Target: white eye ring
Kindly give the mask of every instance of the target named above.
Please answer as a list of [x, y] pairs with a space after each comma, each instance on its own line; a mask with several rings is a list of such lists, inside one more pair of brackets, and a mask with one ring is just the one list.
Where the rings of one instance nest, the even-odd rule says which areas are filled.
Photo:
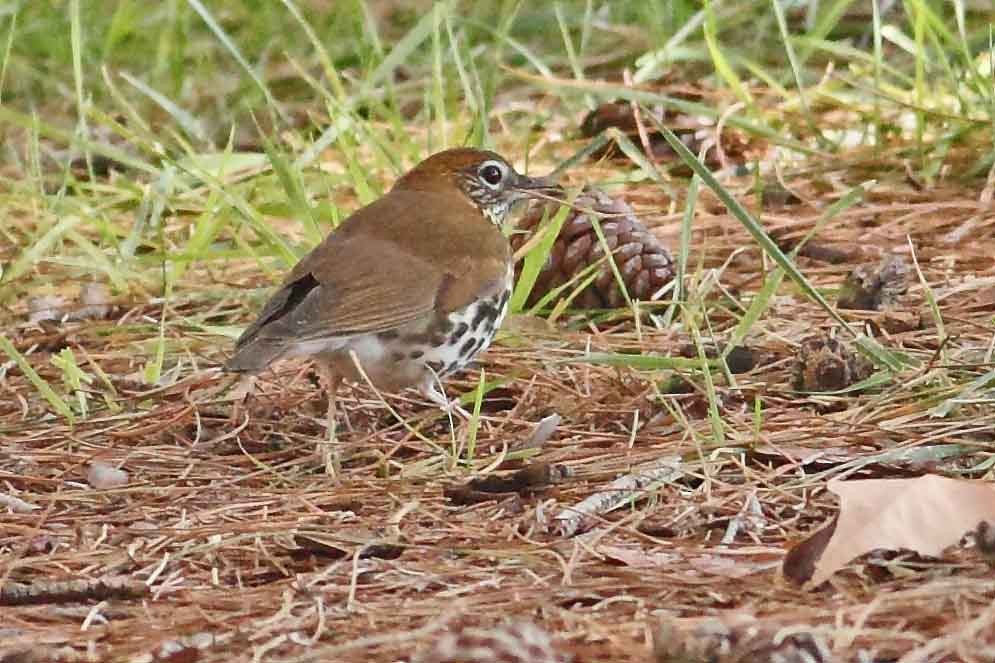
[[499, 189], [507, 174], [507, 165], [492, 159], [481, 164], [478, 170], [478, 175], [485, 185], [493, 189]]

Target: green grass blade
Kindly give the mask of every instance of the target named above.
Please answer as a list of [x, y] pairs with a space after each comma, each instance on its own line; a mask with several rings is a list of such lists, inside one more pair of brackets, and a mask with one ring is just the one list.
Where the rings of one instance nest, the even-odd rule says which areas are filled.
[[15, 347], [5, 335], [0, 334], [0, 350], [10, 357], [42, 396], [56, 412], [65, 418], [71, 424], [75, 421], [75, 416], [72, 409], [64, 399], [57, 394], [45, 380], [41, 378], [27, 360]]
[[[87, 120], [87, 108], [89, 104], [88, 100], [84, 95], [82, 61], [82, 31], [80, 15], [80, 5], [79, 0], [70, 0], [69, 5], [70, 27], [70, 37], [72, 54], [73, 74], [77, 108], [77, 135], [87, 139], [89, 135]], [[84, 145], [84, 157], [91, 181], [93, 178], [92, 156], [89, 149]]]
[[485, 370], [481, 368], [477, 387], [474, 392], [473, 409], [468, 424], [466, 450], [466, 461], [470, 463], [474, 462], [476, 451], [476, 445], [480, 422], [480, 416], [483, 398], [486, 392], [486, 377]]
[[35, 240], [30, 243], [5, 271], [0, 278], [0, 282], [9, 283], [19, 278], [35, 267], [40, 260], [71, 230], [82, 222], [81, 217], [73, 215], [63, 217]]
[[811, 284], [794, 263], [777, 245], [766, 232], [761, 225], [715, 178], [702, 162], [695, 157], [677, 136], [654, 117], [650, 117], [666, 140], [680, 157], [702, 180], [716, 195], [751, 235], [766, 254], [778, 264], [805, 295], [814, 301], [835, 321], [853, 337], [860, 348], [876, 360], [894, 370], [899, 369], [905, 363], [899, 354], [883, 349], [876, 341], [860, 334], [851, 328], [835, 309], [815, 287]]
[[[662, 356], [642, 354], [612, 353], [588, 353], [574, 358], [560, 360], [556, 363], [579, 363], [620, 367], [625, 367], [648, 371], [661, 370], [697, 370], [702, 368], [702, 361], [698, 358], [690, 358], [675, 356]], [[706, 363], [711, 368], [718, 368], [719, 360], [707, 359]]]
[[754, 101], [748, 89], [740, 79], [724, 54], [719, 44], [717, 35], [718, 25], [713, 9], [714, 4], [713, 0], [707, 0], [705, 5], [706, 9], [706, 16], [703, 31], [705, 41], [715, 69], [720, 78], [726, 82], [740, 101], [748, 107], [752, 107]]
[[522, 311], [534, 286], [540, 272], [548, 256], [564, 222], [570, 210], [569, 205], [562, 205], [557, 212], [544, 223], [540, 225], [538, 232], [544, 233], [538, 244], [525, 256], [524, 263], [509, 306], [512, 313], [518, 313]]
[[248, 62], [234, 42], [200, 0], [187, 0], [188, 4], [198, 13], [209, 28], [261, 91], [269, 105], [279, 116], [283, 121], [288, 121], [286, 114], [273, 96], [265, 82]]
[[11, 58], [11, 52], [17, 30], [17, 21], [18, 13], [16, 7], [11, 13], [10, 26], [8, 30], [6, 44], [4, 50], [2, 62], [0, 65], [0, 105], [3, 105], [3, 95], [6, 78], [7, 69]]
[[189, 136], [205, 142], [208, 140], [207, 133], [200, 121], [187, 111], [181, 108], [171, 100], [139, 79], [123, 71], [119, 75], [126, 81], [168, 113], [183, 129]]

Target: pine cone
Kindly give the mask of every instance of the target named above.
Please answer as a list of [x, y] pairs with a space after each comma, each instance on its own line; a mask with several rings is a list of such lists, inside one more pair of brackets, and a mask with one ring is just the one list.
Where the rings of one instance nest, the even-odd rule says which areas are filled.
[[[593, 210], [599, 217], [600, 225], [631, 300], [652, 301], [660, 289], [674, 277], [675, 269], [672, 256], [653, 234], [635, 218], [632, 208], [620, 199], [615, 199], [595, 188], [587, 187], [574, 203], [575, 208], [568, 213], [545, 264], [540, 272], [528, 301], [529, 305], [534, 304], [550, 291], [566, 283], [590, 266], [603, 258], [604, 252], [591, 220], [591, 214], [582, 210]], [[617, 308], [625, 305], [625, 298], [609, 263], [604, 260], [595, 280], [573, 300], [573, 306], [580, 308]], [[559, 208], [556, 202], [534, 204], [518, 227], [526, 232], [513, 235], [512, 246], [516, 250], [525, 243], [541, 222], [544, 211], [550, 219]], [[569, 296], [573, 290], [567, 287], [560, 296]]]
[[874, 367], [866, 358], [832, 335], [820, 334], [805, 338], [799, 347], [794, 366], [794, 386], [795, 390], [811, 392], [839, 391], [867, 378], [873, 373]]
[[902, 295], [907, 293], [911, 271], [904, 259], [900, 255], [886, 254], [876, 266], [866, 265], [859, 265], [848, 275], [838, 294], [838, 306], [845, 309], [878, 310], [895, 307]]
[[467, 628], [443, 634], [429, 648], [418, 653], [414, 659], [414, 663], [459, 663], [472, 661], [476, 663], [566, 663], [571, 657], [562, 655], [557, 652], [548, 634], [537, 626], [529, 622], [518, 622], [486, 628]]

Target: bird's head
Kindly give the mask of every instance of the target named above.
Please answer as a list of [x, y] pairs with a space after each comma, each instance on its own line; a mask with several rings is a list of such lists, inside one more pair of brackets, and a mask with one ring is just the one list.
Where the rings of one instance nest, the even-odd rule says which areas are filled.
[[496, 225], [501, 225], [512, 205], [520, 200], [531, 197], [542, 197], [562, 192], [549, 178], [524, 176], [516, 172], [506, 159], [491, 151], [468, 148], [454, 148], [437, 153], [425, 159], [396, 182], [394, 189], [418, 190], [445, 193], [449, 192], [464, 196]]

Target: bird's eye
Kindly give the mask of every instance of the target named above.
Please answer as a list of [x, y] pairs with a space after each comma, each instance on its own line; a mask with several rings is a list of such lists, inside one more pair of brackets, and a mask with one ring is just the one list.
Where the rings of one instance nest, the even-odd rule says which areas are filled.
[[503, 170], [498, 164], [490, 163], [481, 167], [479, 174], [483, 181], [490, 186], [495, 187], [500, 184], [504, 176]]

